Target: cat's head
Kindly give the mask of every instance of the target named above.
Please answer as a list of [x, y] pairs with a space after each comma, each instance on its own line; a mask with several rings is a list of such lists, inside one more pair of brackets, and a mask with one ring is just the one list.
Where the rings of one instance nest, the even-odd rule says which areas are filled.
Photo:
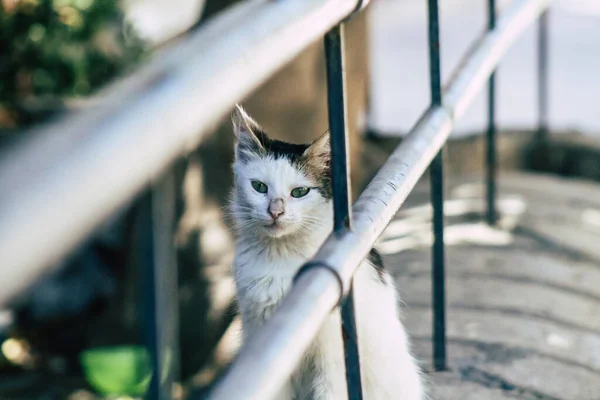
[[329, 133], [325, 134], [310, 144], [293, 144], [269, 138], [262, 129], [240, 106], [236, 106], [232, 119], [234, 131], [236, 136], [234, 170], [235, 186], [232, 210], [238, 229], [271, 238], [280, 238], [292, 235], [307, 235], [326, 226], [331, 220], [331, 195], [330, 154]]

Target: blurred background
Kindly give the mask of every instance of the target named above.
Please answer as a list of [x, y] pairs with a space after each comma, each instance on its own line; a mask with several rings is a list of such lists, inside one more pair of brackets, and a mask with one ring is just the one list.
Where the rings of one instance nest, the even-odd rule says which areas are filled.
[[[32, 128], [97, 104], [105, 88], [135, 72], [138, 66], [160, 56], [235, 0], [0, 0], [0, 152], [36, 133]], [[0, 313], [0, 399], [93, 399], [105, 396], [85, 369], [98, 361], [85, 355], [89, 349], [118, 349], [142, 344], [139, 301], [141, 276], [136, 264], [137, 201], [133, 202], [76, 252]], [[502, 60], [497, 75], [497, 109], [500, 134], [499, 155], [501, 169], [538, 171], [594, 180], [600, 179], [597, 137], [600, 131], [600, 115], [597, 111], [600, 25], [600, 0], [563, 0], [555, 2], [549, 17], [549, 118], [552, 146], [533, 141], [537, 127], [537, 30], [533, 25]], [[232, 236], [222, 212], [231, 186], [232, 134], [228, 120], [224, 120], [207, 141], [175, 166], [178, 185], [176, 241], [179, 276], [181, 378], [174, 397], [201, 396], [235, 354], [236, 316], [230, 268], [232, 253]], [[367, 10], [347, 25], [346, 48], [353, 193], [357, 195], [429, 104], [426, 0], [373, 0]], [[327, 129], [326, 89], [323, 47], [321, 42], [314, 44], [241, 103], [274, 137], [294, 142], [310, 141]], [[446, 81], [466, 51], [487, 27], [487, 2], [471, 0], [441, 0], [442, 75]], [[480, 94], [454, 132], [448, 151], [447, 168], [451, 177], [480, 171], [485, 162], [482, 137], [486, 124], [486, 92]], [[498, 1], [499, 12], [512, 2]], [[135, 396], [135, 390], [124, 390], [123, 395]]]

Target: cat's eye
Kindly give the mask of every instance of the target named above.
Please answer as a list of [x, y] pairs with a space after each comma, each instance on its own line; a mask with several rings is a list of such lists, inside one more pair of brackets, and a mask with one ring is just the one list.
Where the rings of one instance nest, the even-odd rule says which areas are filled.
[[291, 196], [295, 198], [300, 198], [305, 196], [309, 193], [310, 189], [311, 188], [303, 187], [296, 187], [298, 188], [294, 188], [291, 192]]
[[267, 185], [262, 182], [255, 180], [251, 181], [251, 182], [253, 189], [259, 193], [263, 194], [267, 193], [268, 189]]

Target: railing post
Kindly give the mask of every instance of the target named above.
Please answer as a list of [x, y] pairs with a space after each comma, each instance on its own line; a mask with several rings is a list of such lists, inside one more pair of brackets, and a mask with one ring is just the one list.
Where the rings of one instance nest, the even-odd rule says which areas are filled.
[[150, 353], [153, 374], [145, 400], [168, 400], [172, 398], [173, 386], [178, 374], [179, 359], [178, 332], [178, 290], [176, 256], [174, 245], [175, 192], [175, 179], [173, 171], [166, 173], [159, 181], [152, 184], [149, 192], [141, 199], [139, 224], [137, 234], [142, 236], [138, 247], [140, 268], [140, 277], [143, 299], [142, 322], [146, 337], [147, 347]]
[[540, 15], [538, 23], [538, 96], [538, 121], [537, 138], [539, 142], [544, 142], [547, 138], [549, 128], [548, 115], [548, 53], [549, 49], [548, 36], [549, 11], [547, 10]]
[[[489, 225], [494, 225], [497, 219], [496, 206], [496, 147], [495, 102], [495, 71], [490, 75], [488, 89], [488, 120], [486, 150], [486, 184], [487, 209], [486, 220]], [[488, 27], [490, 31], [495, 30], [496, 20], [496, 7], [495, 0], [488, 0]]]
[[[445, 304], [445, 280], [444, 217], [443, 148], [434, 158], [430, 167], [431, 198], [433, 210], [433, 227], [434, 239], [432, 249], [432, 274], [433, 318], [433, 363], [436, 370], [446, 370]], [[429, 51], [430, 79], [431, 99], [432, 107], [441, 106], [442, 102], [440, 59], [439, 26], [439, 12], [437, 0], [428, 0], [428, 29]]]
[[[325, 47], [328, 94], [328, 109], [331, 144], [331, 167], [333, 194], [334, 218], [334, 232], [340, 232], [350, 228], [351, 211], [350, 204], [350, 191], [346, 97], [345, 76], [344, 41], [344, 24], [342, 23], [326, 34], [324, 39]], [[346, 373], [349, 400], [362, 400], [361, 376], [357, 333], [356, 328], [353, 291], [352, 287], [341, 305], [342, 325], [342, 335], [344, 344]]]

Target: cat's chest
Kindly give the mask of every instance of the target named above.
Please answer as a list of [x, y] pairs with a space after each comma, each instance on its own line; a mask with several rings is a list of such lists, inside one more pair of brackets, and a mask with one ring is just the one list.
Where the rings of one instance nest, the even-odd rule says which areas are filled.
[[294, 277], [297, 271], [306, 260], [306, 258], [298, 256], [292, 256], [274, 260], [259, 255], [251, 256], [244, 257], [237, 257], [234, 263], [235, 269], [235, 277], [238, 295], [242, 301], [253, 303], [255, 305], [269, 306], [278, 304], [287, 293], [292, 285]]

